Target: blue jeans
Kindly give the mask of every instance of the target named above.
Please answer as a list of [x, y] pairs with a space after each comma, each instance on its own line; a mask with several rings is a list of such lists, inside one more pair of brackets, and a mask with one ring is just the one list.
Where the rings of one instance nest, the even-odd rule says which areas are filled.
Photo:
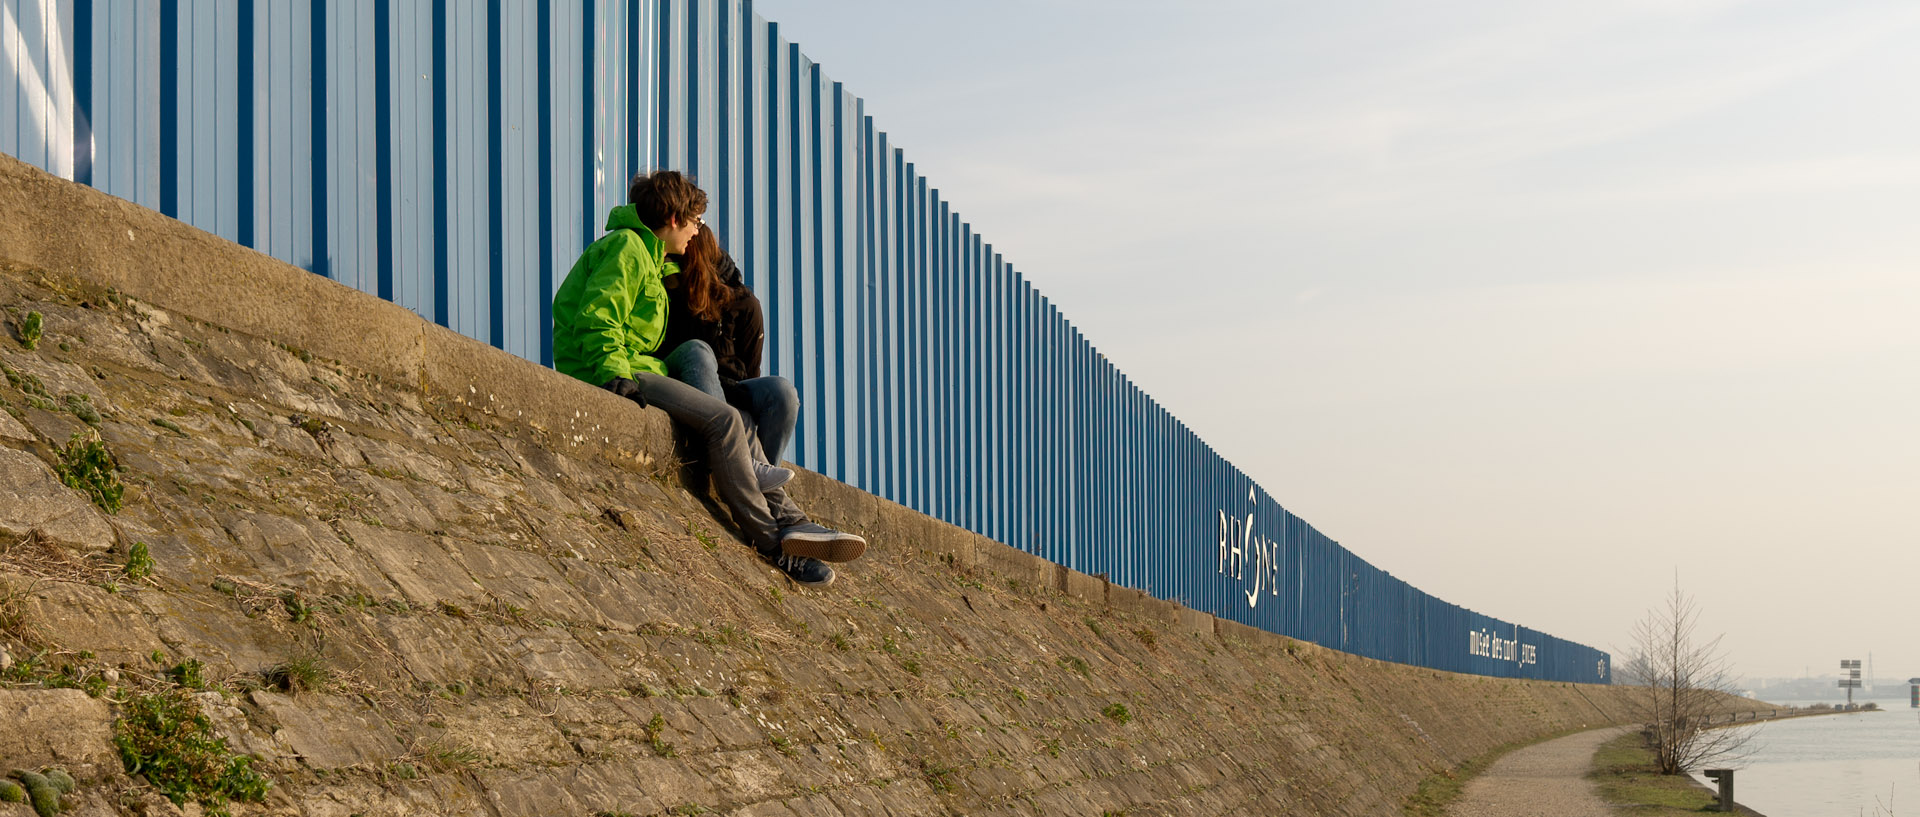
[[[783, 377], [761, 377], [738, 381], [749, 405], [740, 406], [768, 462], [777, 464], [783, 459], [793, 436], [800, 406], [797, 391], [790, 381]], [[665, 358], [670, 376], [719, 399], [726, 400], [717, 370], [717, 362], [711, 347], [703, 341], [692, 340], [683, 343]]]

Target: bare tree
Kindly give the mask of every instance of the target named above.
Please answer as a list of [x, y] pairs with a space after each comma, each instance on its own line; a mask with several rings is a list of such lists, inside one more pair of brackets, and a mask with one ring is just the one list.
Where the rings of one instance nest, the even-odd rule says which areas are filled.
[[1749, 729], [1712, 728], [1716, 716], [1724, 714], [1732, 686], [1730, 667], [1717, 635], [1707, 639], [1697, 633], [1699, 610], [1695, 600], [1682, 591], [1676, 578], [1672, 592], [1663, 605], [1652, 609], [1631, 629], [1632, 655], [1623, 670], [1627, 682], [1643, 688], [1633, 697], [1636, 717], [1643, 722], [1661, 774], [1679, 774], [1740, 756], [1753, 732]]

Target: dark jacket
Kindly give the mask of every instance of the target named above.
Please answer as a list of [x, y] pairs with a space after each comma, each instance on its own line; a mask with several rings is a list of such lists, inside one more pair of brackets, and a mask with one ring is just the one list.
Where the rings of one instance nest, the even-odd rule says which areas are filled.
[[733, 260], [723, 252], [719, 260], [717, 273], [721, 282], [732, 291], [733, 297], [722, 306], [718, 320], [708, 321], [697, 316], [688, 305], [682, 286], [685, 275], [668, 276], [665, 282], [668, 292], [669, 310], [665, 333], [656, 356], [663, 358], [679, 345], [689, 340], [704, 340], [714, 350], [722, 383], [760, 377], [764, 337], [764, 319], [760, 303], [743, 281], [743, 275]]

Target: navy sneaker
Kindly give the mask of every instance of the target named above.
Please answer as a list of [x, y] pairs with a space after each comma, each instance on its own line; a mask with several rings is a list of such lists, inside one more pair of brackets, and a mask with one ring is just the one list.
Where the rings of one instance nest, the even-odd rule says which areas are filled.
[[780, 570], [796, 583], [812, 587], [821, 587], [832, 583], [835, 577], [834, 571], [824, 563], [815, 559], [788, 554], [774, 557], [769, 560], [774, 567]]
[[791, 469], [759, 462], [752, 463], [759, 491], [764, 494], [782, 486], [791, 480], [795, 474]]
[[845, 562], [857, 559], [865, 552], [867, 542], [858, 535], [830, 529], [815, 523], [807, 522], [782, 529], [779, 534], [781, 550], [787, 555], [801, 556], [831, 562]]

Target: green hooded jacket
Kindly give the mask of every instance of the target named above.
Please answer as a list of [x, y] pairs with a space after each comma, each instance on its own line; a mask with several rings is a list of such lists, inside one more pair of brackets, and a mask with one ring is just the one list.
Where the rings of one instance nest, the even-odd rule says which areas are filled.
[[678, 273], [677, 267], [664, 259], [664, 245], [654, 232], [641, 222], [633, 205], [613, 207], [606, 222], [607, 234], [586, 248], [556, 293], [552, 304], [554, 364], [558, 371], [600, 387], [617, 377], [630, 377], [638, 371], [666, 376], [665, 363], [650, 354], [658, 348], [666, 326], [668, 307], [663, 277]]

